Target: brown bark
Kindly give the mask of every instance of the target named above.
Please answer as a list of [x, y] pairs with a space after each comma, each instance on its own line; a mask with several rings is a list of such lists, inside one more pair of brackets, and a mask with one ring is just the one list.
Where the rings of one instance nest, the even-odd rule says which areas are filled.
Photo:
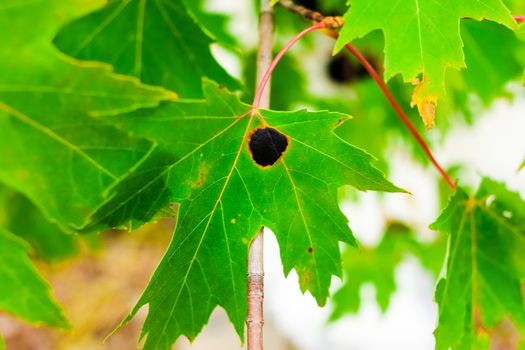
[[249, 255], [248, 292], [248, 313], [246, 322], [247, 326], [247, 350], [262, 350], [264, 346], [263, 337], [264, 315], [263, 311], [264, 289], [264, 277], [263, 254], [263, 234], [262, 228], [253, 242], [252, 242]]

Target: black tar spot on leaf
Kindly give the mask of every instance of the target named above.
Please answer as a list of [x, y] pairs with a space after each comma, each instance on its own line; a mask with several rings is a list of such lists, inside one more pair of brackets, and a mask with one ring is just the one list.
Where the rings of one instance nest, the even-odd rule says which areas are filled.
[[250, 139], [249, 146], [253, 158], [256, 163], [264, 167], [273, 165], [281, 156], [288, 146], [288, 138], [275, 129], [267, 127], [265, 128], [255, 130]]

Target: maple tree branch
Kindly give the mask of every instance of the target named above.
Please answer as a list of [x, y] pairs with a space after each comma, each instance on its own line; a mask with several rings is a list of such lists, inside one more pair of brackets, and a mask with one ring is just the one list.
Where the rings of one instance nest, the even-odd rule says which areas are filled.
[[[262, 227], [249, 247], [248, 265], [247, 315], [246, 323], [247, 327], [247, 350], [263, 350], [264, 343], [263, 338], [264, 315], [263, 311], [264, 293], [264, 241], [263, 230]], [[255, 98], [258, 106], [260, 105], [265, 108], [269, 108], [270, 102], [270, 89], [265, 90], [261, 85], [268, 85], [269, 77], [267, 73], [270, 68], [272, 60], [273, 13], [269, 0], [262, 0], [261, 4], [259, 22], [259, 43], [257, 59], [257, 84], [259, 88]]]
[[334, 30], [338, 29], [344, 25], [344, 19], [340, 16], [326, 16], [321, 13], [307, 8], [301, 5], [296, 4], [291, 0], [280, 0], [279, 4], [290, 11], [295, 13], [304, 18], [316, 22], [324, 22], [326, 27], [330, 29]]
[[324, 15], [319, 12], [309, 9], [301, 5], [299, 5], [295, 3], [291, 0], [280, 0], [279, 3], [281, 6], [305, 18], [306, 19], [318, 22], [322, 21], [325, 17]]

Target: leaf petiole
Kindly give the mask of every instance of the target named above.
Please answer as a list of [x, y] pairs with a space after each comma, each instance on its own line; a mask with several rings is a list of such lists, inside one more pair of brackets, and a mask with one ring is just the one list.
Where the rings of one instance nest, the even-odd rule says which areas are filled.
[[254, 109], [258, 109], [260, 104], [261, 97], [275, 68], [282, 58], [291, 47], [300, 39], [307, 34], [311, 32], [325, 27], [325, 22], [319, 22], [307, 28], [293, 37], [283, 48], [277, 55], [272, 62], [270, 66], [266, 71], [257, 89], [252, 105]]

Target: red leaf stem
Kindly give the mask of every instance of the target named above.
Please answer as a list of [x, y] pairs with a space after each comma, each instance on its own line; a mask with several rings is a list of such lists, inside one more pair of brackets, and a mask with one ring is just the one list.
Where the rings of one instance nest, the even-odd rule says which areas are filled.
[[309, 33], [316, 30], [324, 27], [325, 25], [322, 21], [307, 28], [298, 34], [293, 37], [283, 48], [277, 55], [274, 59], [272, 63], [266, 72], [258, 87], [252, 104], [255, 109], [259, 108], [260, 102], [261, 97], [268, 82], [275, 68], [282, 58], [291, 47], [299, 40], [304, 36]]

